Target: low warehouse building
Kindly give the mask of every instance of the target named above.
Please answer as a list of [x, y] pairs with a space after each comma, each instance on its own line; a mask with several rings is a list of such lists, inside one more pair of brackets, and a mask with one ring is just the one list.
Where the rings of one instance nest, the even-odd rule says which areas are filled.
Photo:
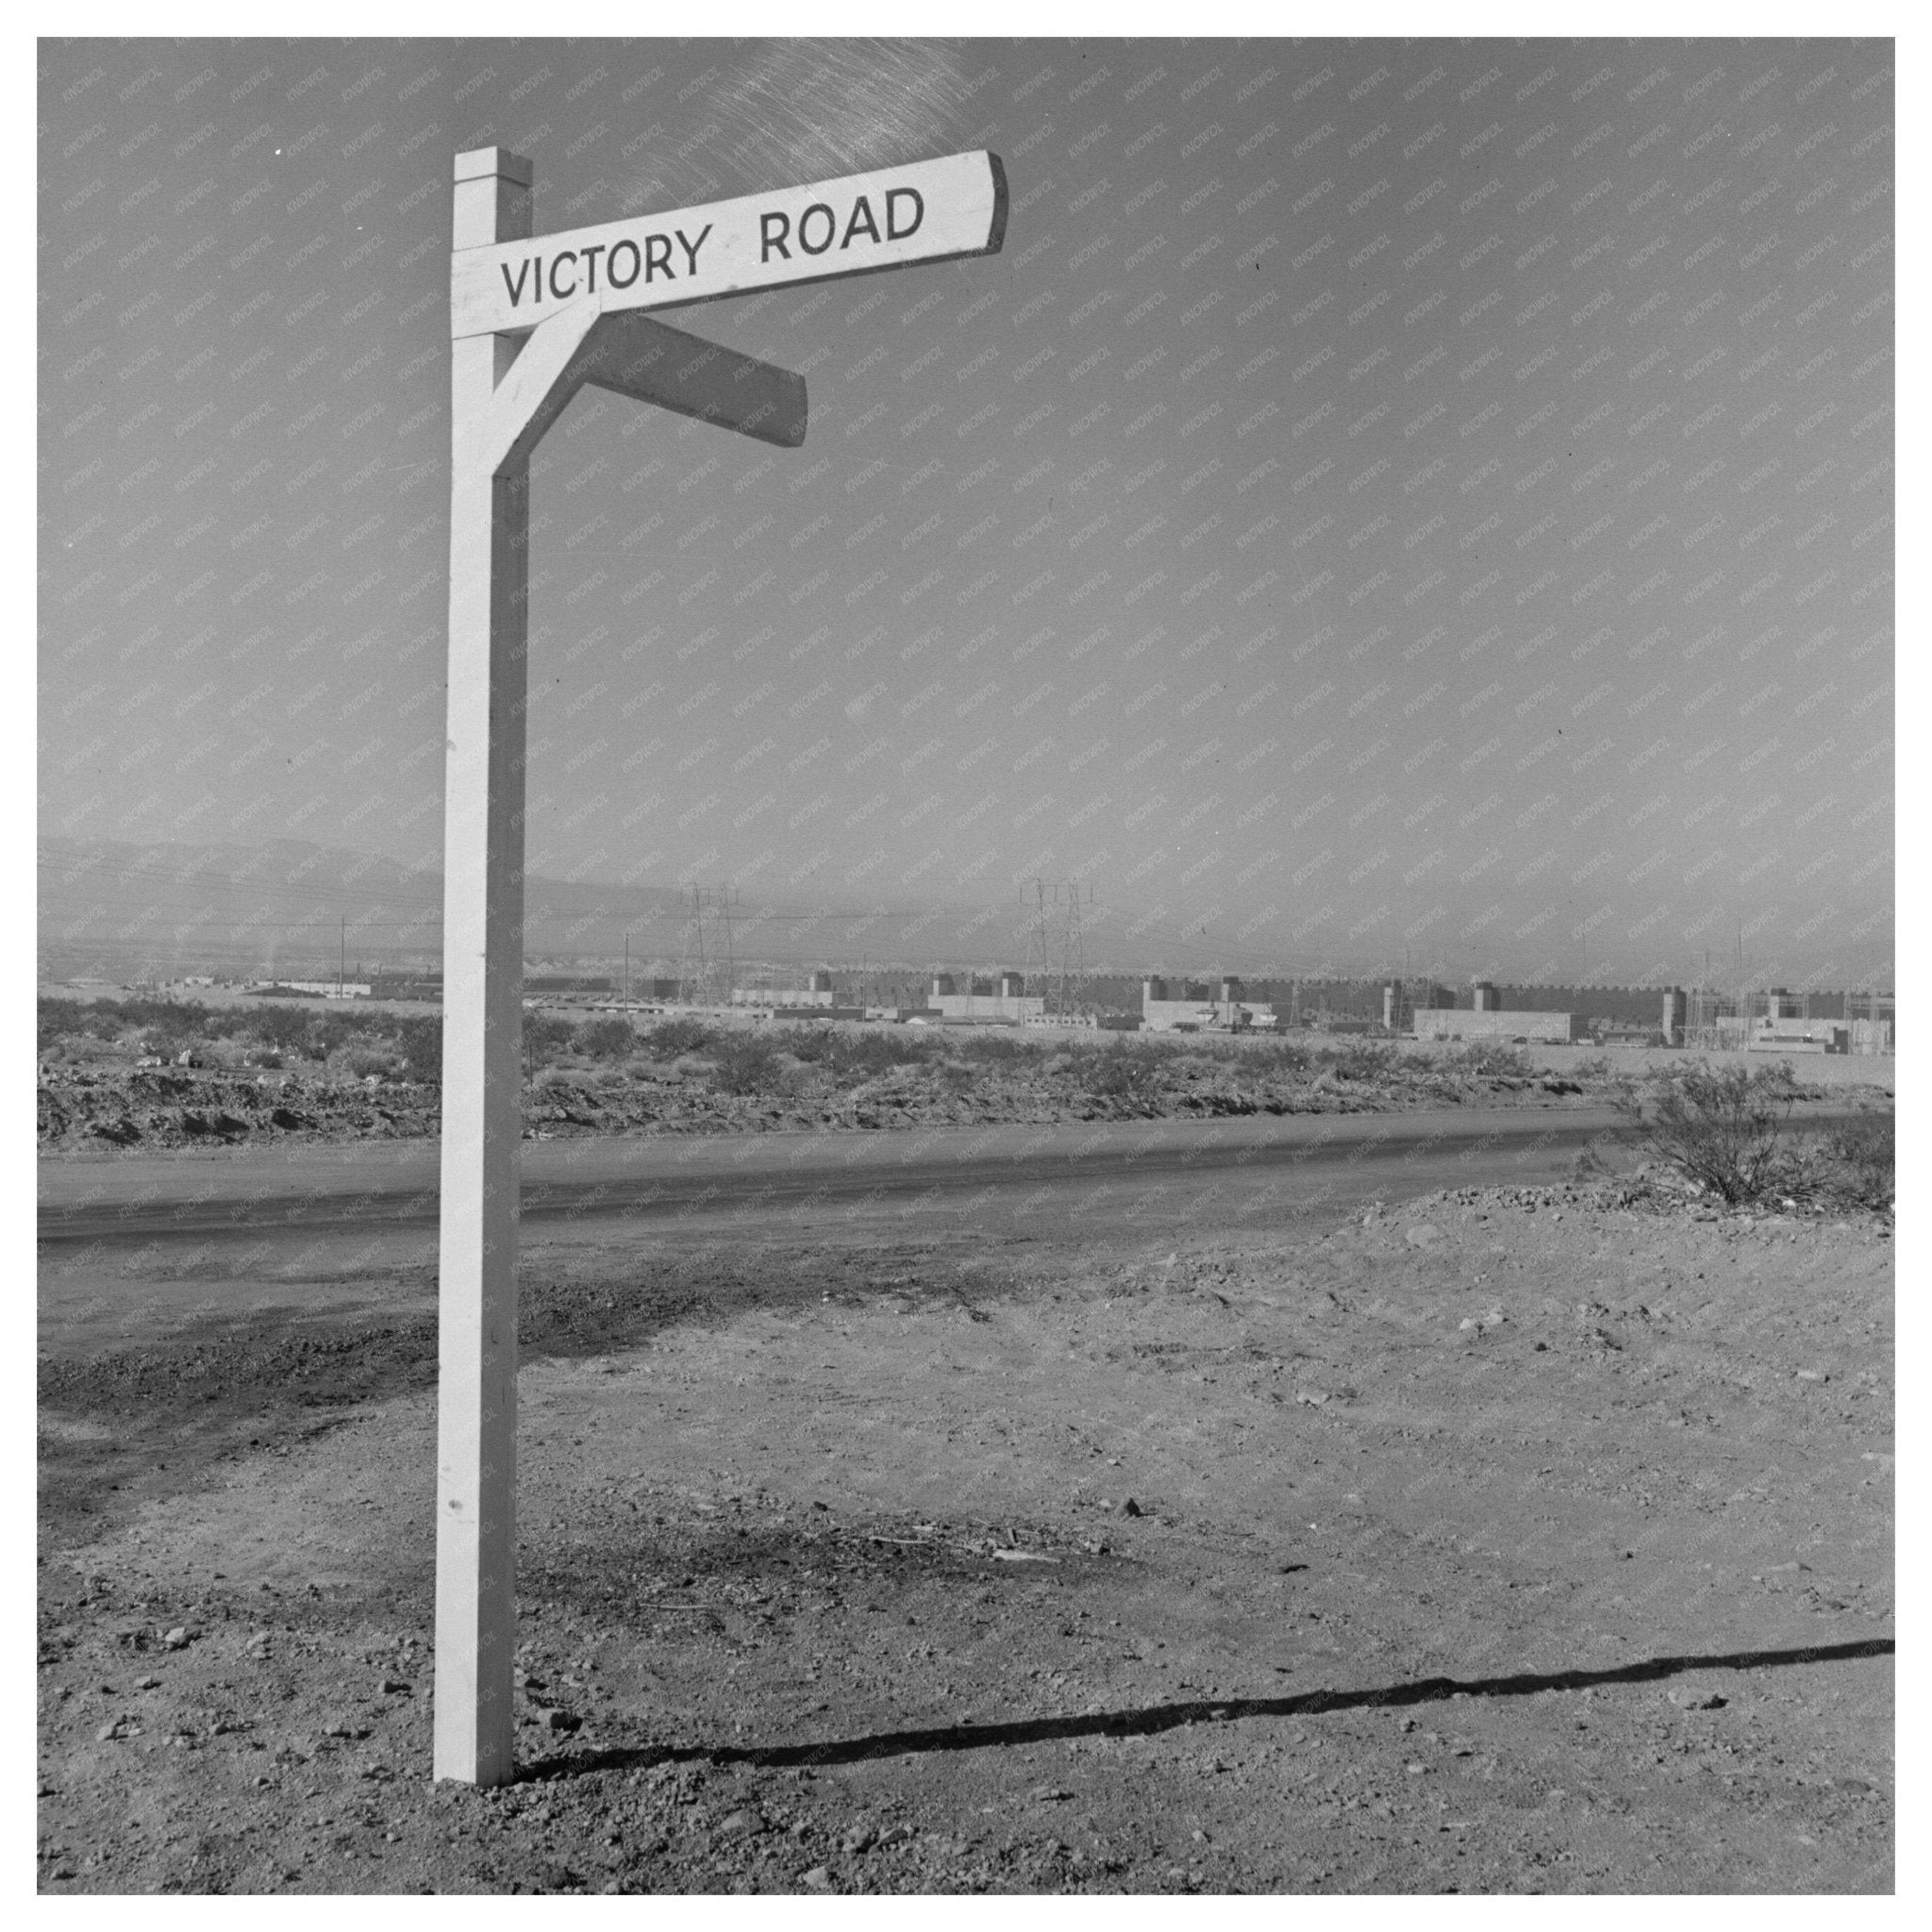
[[1417, 1009], [1413, 1015], [1413, 1037], [1419, 1040], [1530, 1041], [1541, 1043], [1570, 1043], [1589, 1039], [1582, 1015], [1502, 1009]]
[[1851, 1052], [1852, 1028], [1844, 1023], [1787, 1017], [1762, 1016], [1752, 1022], [1744, 1043], [1748, 1051], [1844, 1054]]

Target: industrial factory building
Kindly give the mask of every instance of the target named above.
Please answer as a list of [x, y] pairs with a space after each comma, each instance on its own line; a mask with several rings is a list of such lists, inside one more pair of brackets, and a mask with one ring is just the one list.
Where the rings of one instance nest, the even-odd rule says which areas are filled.
[[[1441, 1041], [1496, 1040], [1563, 1043], [1640, 1037], [1667, 1045], [1712, 1050], [1807, 1054], [1890, 1054], [1893, 1051], [1891, 1001], [1850, 994], [1799, 995], [1778, 987], [1733, 1003], [1701, 989], [1688, 992], [1681, 988], [1613, 990], [1652, 1003], [1655, 1019], [1640, 1028], [1624, 1020], [1504, 1004], [1495, 984], [1475, 981], [1471, 1008], [1415, 1005], [1409, 1015], [1413, 1038]], [[1387, 1013], [1403, 1011], [1403, 989], [1398, 981], [1384, 991]], [[1838, 1010], [1814, 1015], [1813, 1003]], [[1592, 1005], [1610, 1004], [1599, 993]]]
[[1045, 998], [1025, 993], [1023, 974], [1005, 971], [994, 979], [967, 975], [965, 991], [961, 991], [954, 974], [942, 973], [933, 975], [924, 1017], [947, 1024], [1023, 1024], [1039, 1023], [1044, 1016]]
[[1470, 1009], [1417, 1006], [1412, 1016], [1412, 1036], [1418, 1040], [1532, 1041], [1540, 1043], [1568, 1043], [1591, 1038], [1585, 1017], [1572, 1012], [1556, 1012], [1503, 1008], [1496, 986], [1480, 980], [1474, 985], [1474, 1006]]
[[[1696, 1024], [1686, 1028], [1698, 1041], [1736, 1050], [1796, 1054], [1891, 1054], [1893, 1023], [1890, 1012], [1857, 1015], [1855, 999], [1841, 999], [1838, 1015], [1811, 1013], [1812, 997], [1774, 987], [1760, 997], [1763, 1009], [1697, 1014]], [[1748, 1007], [1756, 1008], [1760, 1001], [1753, 998]]]
[[1160, 976], [1150, 976], [1142, 980], [1141, 1028], [1152, 1031], [1245, 1031], [1257, 1028], [1273, 1028], [1278, 1024], [1273, 1004], [1246, 1000], [1241, 979], [1225, 975], [1211, 994], [1207, 986], [1185, 981], [1178, 987], [1179, 997], [1172, 996], [1169, 983]]
[[[552, 970], [525, 977], [526, 1005], [584, 1005], [641, 1014], [681, 1011], [759, 1022], [890, 1021], [943, 1026], [1114, 1027], [1160, 1033], [1257, 1034], [1302, 1028], [1441, 1042], [1647, 1044], [1707, 1051], [1890, 1056], [1895, 1048], [1895, 998], [1865, 991], [1716, 991], [1708, 987], [1508, 984], [1480, 978], [1456, 987], [1429, 976], [1354, 979], [1296, 976], [1248, 983], [1231, 974], [1201, 980], [1101, 972], [1028, 987], [1021, 971], [928, 972], [923, 983], [895, 980], [890, 962], [864, 969], [821, 965], [790, 985], [785, 968], [758, 966], [727, 991], [717, 978], [675, 979], [626, 973], [624, 978], [556, 972]], [[434, 981], [380, 974], [375, 986], [344, 983], [343, 994], [435, 999], [441, 988]], [[303, 983], [304, 991], [336, 993], [334, 981]]]
[[729, 1002], [735, 1007], [751, 1007], [776, 1011], [830, 1010], [838, 1005], [830, 970], [818, 969], [811, 972], [805, 989], [773, 990], [732, 988]]

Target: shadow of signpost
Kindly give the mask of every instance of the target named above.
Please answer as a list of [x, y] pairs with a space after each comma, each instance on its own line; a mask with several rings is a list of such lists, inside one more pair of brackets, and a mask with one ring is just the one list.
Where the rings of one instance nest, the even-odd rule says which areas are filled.
[[721, 1766], [741, 1764], [772, 1769], [847, 1764], [908, 1755], [1023, 1745], [1082, 1738], [1148, 1736], [1203, 1722], [1230, 1723], [1247, 1719], [1308, 1717], [1344, 1709], [1399, 1707], [1464, 1697], [1497, 1699], [1663, 1680], [1699, 1671], [1749, 1671], [1894, 1656], [1895, 1641], [1888, 1638], [1780, 1649], [1653, 1657], [1616, 1667], [1519, 1674], [1464, 1680], [1441, 1675], [1385, 1687], [1312, 1691], [1273, 1698], [1229, 1697], [1164, 1704], [1125, 1710], [879, 1732], [849, 1739], [774, 1745], [613, 1748], [533, 1760], [520, 1774], [525, 1780], [572, 1775], [658, 1763], [699, 1760]]

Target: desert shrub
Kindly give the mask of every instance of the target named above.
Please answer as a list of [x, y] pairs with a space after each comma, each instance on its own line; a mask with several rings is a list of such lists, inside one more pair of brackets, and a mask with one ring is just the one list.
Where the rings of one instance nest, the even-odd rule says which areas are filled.
[[1573, 1077], [1582, 1082], [1606, 1081], [1613, 1077], [1611, 1065], [1607, 1056], [1600, 1054], [1586, 1057], [1576, 1062], [1572, 1069]]
[[871, 1033], [849, 1033], [836, 1040], [831, 1056], [832, 1070], [841, 1078], [867, 1079], [886, 1073], [898, 1066], [920, 1063], [929, 1057], [933, 1043], [915, 1035]]
[[614, 1058], [625, 1057], [635, 1049], [636, 1036], [628, 1019], [614, 1015], [608, 1015], [579, 1024], [572, 1037], [572, 1044], [576, 1052], [594, 1058]]
[[1322, 1050], [1317, 1057], [1339, 1080], [1368, 1081], [1385, 1077], [1393, 1071], [1396, 1058], [1393, 1048], [1366, 1041], [1352, 1041], [1339, 1047]]
[[832, 1026], [824, 1024], [811, 1025], [793, 1025], [785, 1035], [787, 1052], [796, 1060], [810, 1066], [833, 1059], [838, 1050], [838, 1039]]
[[338, 1005], [311, 1017], [309, 1033], [310, 1052], [324, 1058], [333, 1058], [354, 1047], [370, 1045], [387, 1030], [390, 1024], [387, 1014], [357, 1012]]
[[237, 1017], [225, 1011], [211, 1010], [199, 1003], [168, 1001], [138, 995], [125, 1000], [78, 1001], [55, 995], [39, 1000], [41, 1038], [44, 1041], [69, 1032], [109, 1041], [117, 1040], [131, 1032], [180, 1046], [240, 1030]]
[[378, 1046], [364, 1042], [350, 1046], [342, 1056], [342, 1065], [353, 1077], [361, 1078], [371, 1075], [387, 1076], [397, 1071], [397, 1060], [391, 1053]]
[[1033, 1043], [1008, 1033], [989, 1031], [968, 1035], [958, 1042], [957, 1052], [961, 1059], [971, 1064], [987, 1065], [1009, 1065], [1032, 1058], [1039, 1050]]
[[1652, 1154], [1733, 1206], [1756, 1200], [1772, 1186], [1781, 1160], [1783, 1133], [1795, 1097], [1795, 1084], [1789, 1063], [1762, 1069], [1715, 1068], [1702, 1061], [1685, 1066], [1654, 1070], [1641, 1083], [1628, 1083], [1614, 1102], [1629, 1128]]
[[396, 1024], [394, 1035], [396, 1050], [408, 1077], [418, 1082], [439, 1083], [441, 1070], [441, 1019], [440, 1015], [413, 1015], [403, 1018]]
[[641, 1036], [641, 1043], [654, 1058], [664, 1060], [675, 1059], [685, 1054], [704, 1051], [711, 1041], [712, 1034], [702, 1023], [689, 1018], [677, 1017], [660, 1023]]
[[570, 1022], [556, 1015], [541, 1013], [525, 1013], [523, 1023], [523, 1052], [526, 1068], [540, 1067], [572, 1045], [575, 1029]]
[[932, 1057], [937, 1043], [916, 1034], [860, 1032], [830, 1025], [820, 1025], [791, 1030], [783, 1035], [787, 1052], [797, 1061], [823, 1068], [836, 1079], [858, 1081], [874, 1077], [899, 1065], [920, 1063]]
[[1128, 1105], [1145, 1105], [1158, 1093], [1164, 1065], [1176, 1057], [1176, 1049], [1163, 1043], [1121, 1041], [1104, 1048], [1077, 1050], [1072, 1057], [1071, 1072], [1074, 1085], [1091, 1100]]
[[65, 1036], [88, 1031], [86, 1004], [74, 999], [61, 997], [41, 997], [37, 1008], [37, 1047], [43, 1054]]
[[1507, 1078], [1529, 1079], [1536, 1076], [1537, 1070], [1526, 1053], [1515, 1045], [1491, 1041], [1473, 1041], [1445, 1055], [1445, 1066], [1479, 1078]]
[[191, 1051], [203, 1043], [192, 1028], [176, 1026], [152, 1025], [142, 1029], [138, 1038], [138, 1044], [142, 1052], [157, 1055], [165, 1059], [174, 1060], [184, 1051]]
[[208, 1010], [199, 1005], [139, 998], [117, 1003], [123, 1025], [137, 1028], [143, 1047], [169, 1057], [199, 1044], [213, 1035], [214, 1030], [207, 1025]]
[[1247, 1050], [1243, 1057], [1242, 1065], [1260, 1077], [1304, 1073], [1311, 1065], [1313, 1057], [1307, 1046], [1290, 1041], [1267, 1041]]
[[723, 1092], [733, 1095], [758, 1095], [783, 1091], [785, 1068], [775, 1045], [764, 1035], [742, 1032], [719, 1035], [710, 1048], [714, 1084]]
[[1827, 1150], [1843, 1171], [1845, 1190], [1859, 1205], [1881, 1209], [1891, 1205], [1895, 1191], [1895, 1124], [1891, 1115], [1867, 1112], [1835, 1129], [1826, 1140]]
[[200, 1031], [199, 1023], [207, 1011], [200, 1004], [161, 1000], [138, 994], [120, 1001], [105, 1001], [98, 1003], [104, 1015], [109, 1008], [117, 1012], [124, 1025], [146, 1032], [186, 1036]]
[[312, 1016], [306, 1008], [285, 1002], [263, 1004], [247, 1011], [248, 1031], [265, 1047], [283, 1052], [299, 1051], [308, 1041]]

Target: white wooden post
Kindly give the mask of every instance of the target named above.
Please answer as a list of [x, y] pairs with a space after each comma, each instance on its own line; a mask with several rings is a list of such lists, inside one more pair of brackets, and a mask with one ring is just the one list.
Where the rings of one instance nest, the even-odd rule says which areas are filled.
[[[450, 573], [446, 775], [434, 1776], [493, 1786], [514, 1776], [513, 1707], [517, 1303], [527, 538], [527, 460], [494, 477], [485, 438], [495, 387], [516, 352], [513, 337], [485, 334], [453, 341]], [[528, 238], [532, 225], [531, 163], [493, 147], [456, 157], [453, 247], [458, 251]]]

